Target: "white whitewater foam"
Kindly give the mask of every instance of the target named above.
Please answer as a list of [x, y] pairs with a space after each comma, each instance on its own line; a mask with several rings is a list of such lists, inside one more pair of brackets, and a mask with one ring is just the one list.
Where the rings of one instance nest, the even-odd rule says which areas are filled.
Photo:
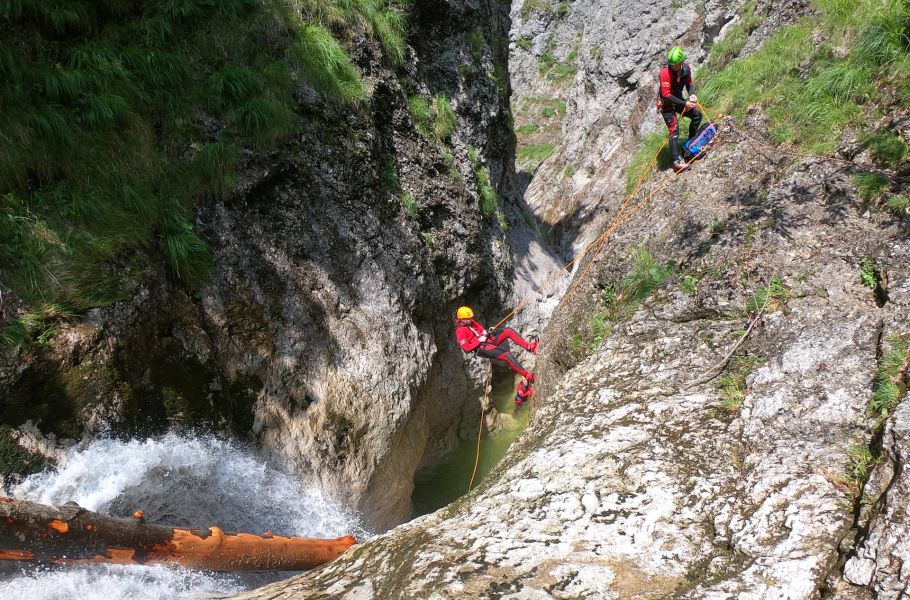
[[244, 591], [245, 586], [227, 576], [196, 572], [181, 568], [115, 566], [100, 565], [92, 567], [81, 567], [65, 570], [38, 570], [24, 574], [11, 581], [0, 583], [0, 598], [11, 600], [161, 600], [167, 598], [180, 598], [198, 594], [212, 593], [221, 595], [236, 594]]
[[[11, 490], [15, 498], [49, 504], [61, 504], [71, 500], [92, 511], [115, 516], [127, 516], [140, 508], [149, 522], [188, 527], [207, 527], [216, 524], [226, 531], [263, 532], [270, 529], [276, 534], [312, 537], [334, 537], [351, 534], [361, 539], [369, 536], [354, 516], [339, 504], [325, 497], [318, 489], [284, 473], [235, 443], [209, 437], [169, 434], [159, 438], [127, 441], [103, 439], [69, 449], [56, 470], [31, 476]], [[208, 574], [162, 567], [110, 567], [57, 570], [26, 570], [12, 579], [0, 575], [0, 597], [11, 600], [110, 600], [118, 598], [179, 598], [198, 593], [236, 593], [251, 585], [264, 583], [262, 576]]]

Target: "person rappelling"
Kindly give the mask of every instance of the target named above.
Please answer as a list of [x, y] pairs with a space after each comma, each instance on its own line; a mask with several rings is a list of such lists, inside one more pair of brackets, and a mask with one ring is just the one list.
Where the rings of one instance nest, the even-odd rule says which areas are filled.
[[[699, 128], [702, 118], [701, 112], [697, 109], [697, 97], [693, 92], [693, 79], [691, 69], [685, 61], [685, 56], [681, 47], [673, 47], [667, 55], [667, 66], [660, 71], [660, 85], [657, 106], [669, 130], [670, 140], [669, 144], [671, 149], [674, 171], [678, 173], [688, 166], [681, 153], [679, 137], [679, 115], [684, 114], [691, 119], [687, 137], [692, 138]], [[687, 92], [687, 98], [683, 99], [683, 91]], [[682, 149], [688, 156], [688, 150]]]
[[503, 362], [515, 372], [522, 376], [529, 384], [534, 382], [534, 373], [525, 369], [511, 353], [509, 341], [513, 341], [521, 347], [533, 354], [537, 354], [539, 340], [535, 338], [528, 341], [523, 338], [515, 331], [506, 327], [489, 331], [480, 323], [474, 319], [474, 311], [469, 307], [463, 306], [457, 309], [455, 322], [456, 326], [455, 332], [458, 343], [462, 350], [467, 353], [472, 352], [484, 358]]

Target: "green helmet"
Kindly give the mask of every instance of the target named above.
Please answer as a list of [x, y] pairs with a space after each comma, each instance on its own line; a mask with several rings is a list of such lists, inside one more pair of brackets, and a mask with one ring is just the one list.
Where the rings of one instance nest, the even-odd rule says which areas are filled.
[[673, 47], [669, 52], [667, 56], [668, 63], [671, 65], [681, 64], [684, 61], [685, 57], [683, 50], [679, 47]]

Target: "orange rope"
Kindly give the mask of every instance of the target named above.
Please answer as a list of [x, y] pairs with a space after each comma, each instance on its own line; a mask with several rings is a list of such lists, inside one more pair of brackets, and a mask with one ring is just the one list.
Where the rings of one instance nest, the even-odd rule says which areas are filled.
[[[606, 243], [607, 239], [612, 232], [621, 225], [630, 219], [633, 214], [669, 185], [682, 171], [675, 172], [660, 185], [646, 196], [640, 200], [625, 213], [620, 212], [614, 221], [605, 233], [605, 235], [594, 255], [580, 275], [575, 279], [570, 287], [560, 300], [557, 309], [563, 305], [566, 300], [577, 288], [584, 279], [587, 272], [594, 264], [595, 260]], [[687, 168], [702, 153], [692, 157], [686, 163]], [[716, 145], [720, 140], [720, 132], [716, 134], [716, 141], [711, 145]], [[713, 124], [709, 119], [709, 123]]]
[[[557, 270], [540, 286], [531, 292], [514, 308], [490, 329], [496, 329], [528, 305], [535, 296], [547, 288], [574, 264], [582, 259], [595, 245], [599, 245], [598, 251], [613, 229], [609, 228], [607, 232], [603, 233], [589, 243], [570, 261]], [[620, 217], [639, 189], [647, 179], [651, 169], [657, 161], [662, 150], [667, 144], [666, 140], [655, 153], [640, 176], [633, 189], [627, 196], [614, 218], [614, 222]]]

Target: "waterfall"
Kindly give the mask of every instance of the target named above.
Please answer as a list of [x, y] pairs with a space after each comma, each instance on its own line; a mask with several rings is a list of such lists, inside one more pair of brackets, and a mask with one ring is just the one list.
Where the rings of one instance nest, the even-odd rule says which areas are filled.
[[[276, 534], [312, 537], [334, 537], [353, 533], [359, 540], [369, 536], [353, 515], [314, 487], [288, 475], [236, 443], [210, 437], [172, 433], [159, 438], [128, 441], [101, 439], [69, 449], [56, 470], [33, 475], [12, 489], [13, 497], [48, 504], [60, 504], [71, 500], [88, 509], [115, 516], [127, 516], [140, 508], [149, 522], [188, 527], [205, 527], [216, 524], [225, 530], [260, 533], [270, 529]], [[277, 578], [273, 575], [246, 575], [201, 573], [179, 568], [147, 567], [90, 566], [70, 569], [18, 568], [0, 575], [0, 598], [12, 600], [109, 600], [113, 598], [151, 599], [178, 598], [201, 593], [231, 594]]]

